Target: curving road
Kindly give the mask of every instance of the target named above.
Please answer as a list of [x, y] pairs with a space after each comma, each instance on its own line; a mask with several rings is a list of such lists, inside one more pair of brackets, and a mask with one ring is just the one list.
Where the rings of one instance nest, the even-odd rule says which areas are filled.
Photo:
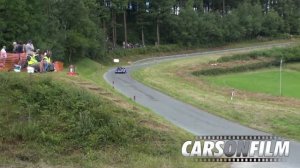
[[[175, 55], [141, 60], [136, 62], [132, 65], [127, 67], [128, 73], [126, 74], [114, 74], [114, 69], [109, 70], [104, 76], [105, 80], [117, 90], [129, 98], [135, 97], [136, 102], [150, 109], [154, 112], [160, 115], [174, 124], [196, 135], [269, 135], [266, 133], [255, 130], [213, 115], [207, 112], [203, 111], [188, 104], [179, 101], [145, 85], [133, 79], [130, 75], [131, 72], [135, 70], [165, 61], [190, 57], [200, 57], [205, 55], [230, 52], [239, 51], [249, 51], [261, 48], [269, 48], [277, 46], [284, 46], [292, 44], [290, 43], [285, 43], [283, 44], [267, 45], [261, 46], [242, 48], [212, 51], [189, 54]], [[272, 167], [277, 168], [281, 167], [288, 168], [300, 168], [300, 143], [292, 141], [290, 145], [290, 156], [288, 157], [286, 162], [276, 163], [233, 163], [231, 167], [252, 167], [267, 168]]]

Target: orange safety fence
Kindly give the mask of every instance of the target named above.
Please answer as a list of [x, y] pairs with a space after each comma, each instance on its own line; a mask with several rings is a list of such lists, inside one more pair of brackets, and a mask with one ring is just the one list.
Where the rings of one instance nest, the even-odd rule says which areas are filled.
[[58, 72], [63, 71], [64, 67], [63, 66], [63, 62], [57, 61], [55, 61], [54, 64], [55, 71]]
[[7, 58], [5, 60], [2, 58], [0, 58], [0, 71], [7, 71], [13, 68], [14, 66], [14, 64], [18, 64], [20, 60], [26, 60], [26, 54], [24, 53], [19, 53], [21, 54], [15, 53], [7, 53]]

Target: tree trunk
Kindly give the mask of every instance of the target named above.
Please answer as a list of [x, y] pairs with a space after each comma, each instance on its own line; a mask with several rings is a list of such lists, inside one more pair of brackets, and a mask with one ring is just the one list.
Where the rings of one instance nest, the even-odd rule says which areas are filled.
[[126, 11], [125, 9], [123, 14], [124, 16], [124, 34], [125, 44], [125, 48], [127, 48], [128, 41], [127, 38], [127, 24], [126, 15]]
[[111, 21], [112, 35], [112, 40], [113, 46], [111, 47], [114, 47], [114, 28], [113, 15], [113, 11], [111, 11]]
[[114, 41], [114, 48], [116, 48], [117, 44], [117, 32], [116, 27], [116, 23], [115, 21], [114, 34], [114, 38], [115, 36]]
[[222, 15], [224, 16], [226, 11], [225, 10], [225, 0], [223, 0], [223, 6]]
[[144, 32], [144, 28], [142, 24], [142, 42], [143, 48], [145, 45]]
[[268, 13], [271, 8], [271, 4], [270, 0], [267, 0], [267, 4], [266, 13]]
[[102, 23], [103, 31], [106, 36], [107, 31], [106, 24], [105, 20], [103, 18]]
[[159, 20], [157, 17], [157, 46], [161, 45], [160, 44], [160, 38], [159, 25]]
[[70, 65], [71, 63], [72, 51], [71, 49], [69, 52], [68, 59]]
[[210, 1], [208, 1], [207, 6], [207, 12], [210, 12]]
[[116, 46], [117, 37], [115, 36], [117, 36], [116, 33], [116, 14], [113, 10], [112, 13], [112, 29], [113, 33], [112, 31], [113, 48], [117, 47]]

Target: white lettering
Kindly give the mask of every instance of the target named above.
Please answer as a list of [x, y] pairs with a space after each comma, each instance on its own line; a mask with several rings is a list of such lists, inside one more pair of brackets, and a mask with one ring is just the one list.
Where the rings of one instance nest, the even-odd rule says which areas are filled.
[[274, 156], [278, 156], [279, 153], [279, 156], [283, 156], [284, 153], [284, 156], [288, 156], [289, 154], [289, 141], [283, 141], [285, 142], [279, 141], [275, 144]]
[[273, 153], [271, 151], [271, 147], [272, 141], [267, 141], [266, 146], [265, 157], [272, 157], [273, 155]]
[[192, 144], [192, 141], [187, 141], [183, 144], [182, 149], [182, 155], [187, 157], [190, 156], [190, 153], [187, 152], [187, 147]]
[[191, 156], [196, 156], [194, 155], [198, 156], [201, 156], [201, 142], [199, 141], [195, 141], [195, 142], [192, 149], [190, 157]]
[[261, 141], [259, 147], [259, 155], [258, 153], [259, 157], [263, 157], [265, 148], [265, 141]]
[[204, 143], [203, 152], [203, 156], [207, 156], [205, 157], [209, 156], [213, 156], [212, 151], [214, 147], [214, 142], [209, 141], [205, 141]]
[[214, 155], [216, 157], [221, 157], [224, 153], [222, 146], [224, 146], [224, 141], [218, 141], [216, 144], [216, 148], [218, 151], [219, 152], [215, 152]]
[[250, 152], [249, 156], [252, 157], [254, 157], [255, 153], [255, 151], [259, 150], [258, 149], [259, 141], [252, 141], [250, 147]]

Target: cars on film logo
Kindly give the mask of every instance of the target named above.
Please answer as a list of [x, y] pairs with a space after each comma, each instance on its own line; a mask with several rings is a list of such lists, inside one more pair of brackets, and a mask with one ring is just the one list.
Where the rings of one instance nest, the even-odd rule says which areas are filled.
[[197, 136], [195, 141], [187, 141], [183, 143], [182, 148], [182, 155], [186, 157], [192, 157], [197, 159], [197, 161], [208, 162], [280, 162], [285, 160], [289, 155], [290, 146], [290, 142], [279, 137], [273, 136]]

